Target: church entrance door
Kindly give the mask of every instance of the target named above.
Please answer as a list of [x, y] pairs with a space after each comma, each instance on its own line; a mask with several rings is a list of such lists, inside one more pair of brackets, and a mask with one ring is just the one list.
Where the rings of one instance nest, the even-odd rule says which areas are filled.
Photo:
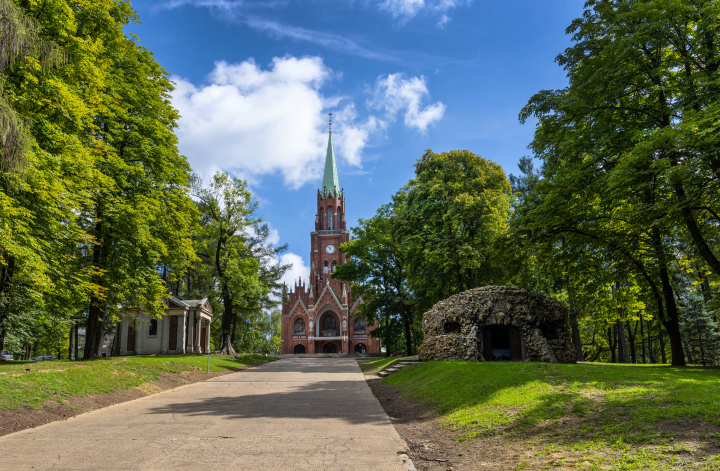
[[354, 349], [355, 353], [366, 353], [366, 347], [364, 344], [360, 343], [356, 345], [355, 345]]
[[323, 346], [323, 353], [337, 353], [337, 346], [333, 343], [328, 343]]
[[294, 354], [304, 354], [306, 351], [305, 346], [303, 345], [296, 345], [294, 348]]

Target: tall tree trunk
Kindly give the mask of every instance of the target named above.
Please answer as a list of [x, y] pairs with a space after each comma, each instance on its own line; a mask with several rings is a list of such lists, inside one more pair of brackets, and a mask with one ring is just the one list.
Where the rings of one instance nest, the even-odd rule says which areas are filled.
[[630, 360], [630, 358], [627, 337], [624, 323], [619, 320], [616, 323], [616, 328], [618, 336], [618, 363], [628, 363]]
[[580, 335], [577, 314], [575, 307], [574, 299], [569, 272], [569, 269], [566, 264], [566, 269], [568, 273], [566, 276], [566, 284], [568, 293], [570, 322], [572, 333], [572, 338], [576, 353], [576, 361], [584, 361], [584, 355], [582, 343]]
[[233, 311], [232, 300], [227, 285], [223, 281], [222, 293], [224, 308], [221, 324], [221, 342], [220, 351], [224, 354], [235, 356], [236, 354], [233, 346], [231, 337], [232, 329]]
[[[387, 343], [387, 335], [381, 340], [384, 340], [386, 352], [385, 353], [385, 357], [389, 357], [390, 355], [390, 351], [389, 346]], [[390, 321], [390, 317], [386, 315], [386, 319], [384, 332], [387, 334], [389, 331]]]
[[75, 340], [74, 350], [75, 356], [75, 360], [79, 360], [79, 333], [78, 331], [79, 327], [79, 323], [75, 321], [75, 332], [74, 330]]
[[651, 320], [647, 320], [647, 341], [649, 358], [649, 362], [652, 364], [656, 363], [652, 342], [652, 322]]
[[645, 321], [641, 317], [639, 321], [640, 325], [640, 333], [642, 352], [642, 363], [645, 364], [647, 363], [646, 358], [646, 348], [644, 330], [644, 325]]
[[71, 325], [70, 328], [69, 336], [68, 349], [68, 359], [72, 359], [73, 353], [73, 340], [74, 336], [73, 332], [74, 328], [74, 325]]
[[652, 239], [659, 267], [659, 272], [663, 294], [666, 317], [662, 321], [669, 336], [672, 360], [671, 361], [673, 366], [685, 366], [686, 363], [679, 324], [679, 316], [675, 299], [668, 271], [665, 251], [663, 246], [660, 232], [657, 227], [652, 227]]
[[699, 321], [700, 320], [696, 320], [696, 326], [698, 330], [698, 336], [700, 351], [701, 356], [702, 366], [706, 366], [704, 347], [703, 342], [702, 332]]
[[665, 347], [664, 336], [664, 328], [661, 323], [659, 327], [659, 332], [658, 334], [660, 347], [661, 357], [662, 364], [666, 364], [667, 362]]
[[6, 335], [7, 326], [6, 328], [6, 317], [8, 317], [4, 314], [0, 314], [0, 350], [1, 352], [4, 348], [4, 344]]
[[406, 343], [406, 347], [407, 355], [412, 355], [412, 342], [410, 330], [410, 324], [409, 313], [406, 312], [403, 318], [404, 327], [405, 331]]
[[228, 285], [224, 277], [224, 273], [223, 266], [221, 262], [221, 256], [223, 248], [227, 239], [226, 233], [222, 233], [218, 239], [216, 248], [215, 261], [216, 268], [221, 285], [222, 295], [224, 308], [221, 323], [220, 351], [225, 354], [235, 356], [236, 353], [232, 344], [231, 334], [233, 315], [233, 304]]
[[[83, 358], [86, 360], [94, 358], [98, 358], [102, 356], [102, 344], [104, 336], [104, 319], [106, 308], [104, 300], [94, 291], [91, 296], [86, 327], [85, 345]], [[110, 239], [104, 232], [102, 216], [102, 209], [98, 205], [97, 215], [98, 219], [94, 228], [94, 235], [97, 243], [93, 247], [93, 267], [97, 270], [105, 270]], [[103, 277], [98, 274], [93, 276], [93, 283], [99, 287], [103, 287]]]
[[4, 344], [7, 332], [7, 321], [9, 317], [10, 305], [8, 293], [11, 288], [12, 281], [15, 271], [16, 262], [14, 257], [10, 256], [6, 253], [3, 253], [6, 263], [0, 267], [0, 351], [4, 349]]
[[232, 318], [231, 334], [231, 338], [230, 342], [233, 347], [236, 342], [236, 331], [237, 319], [238, 317], [236, 313]]
[[98, 326], [95, 332], [95, 339], [94, 339], [96, 347], [95, 354], [95, 358], [102, 358], [103, 354], [103, 346], [104, 342], [107, 312], [105, 309], [100, 314]]
[[576, 361], [580, 362], [585, 361], [582, 342], [580, 335], [578, 322], [577, 317], [571, 309], [570, 321], [572, 330], [572, 335], [573, 343], [575, 347], [576, 355]]
[[611, 356], [611, 363], [616, 363], [616, 350], [615, 350], [617, 343], [615, 330], [612, 326], [607, 328], [608, 343], [610, 348]]
[[625, 322], [625, 326], [627, 334], [628, 342], [630, 357], [630, 361], [633, 365], [637, 363], [636, 358], [636, 349], [637, 327], [638, 323], [636, 322], [634, 330], [631, 327], [629, 322]]

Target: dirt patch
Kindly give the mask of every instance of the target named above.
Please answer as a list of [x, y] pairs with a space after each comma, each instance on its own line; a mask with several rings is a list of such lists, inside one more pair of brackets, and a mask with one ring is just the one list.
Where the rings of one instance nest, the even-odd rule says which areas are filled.
[[[517, 460], [517, 454], [498, 438], [470, 441], [459, 441], [460, 434], [442, 425], [439, 418], [426, 408], [404, 399], [392, 386], [374, 379], [367, 382], [389, 416], [398, 433], [408, 446], [407, 453], [419, 471], [496, 470], [514, 469], [517, 464], [523, 460]], [[526, 450], [530, 455], [533, 451]]]
[[47, 401], [44, 407], [36, 409], [0, 409], [0, 436], [59, 420], [63, 420], [89, 411], [136, 399], [180, 386], [193, 383], [239, 371], [245, 368], [235, 368], [223, 371], [207, 373], [200, 371], [184, 371], [177, 373], [161, 373], [158, 379], [133, 388], [105, 393], [82, 396], [75, 396], [63, 399], [62, 403]]
[[[558, 421], [549, 421], [526, 430], [480, 437], [470, 440], [463, 440], [468, 430], [454, 430], [442, 424], [441, 420], [426, 407], [407, 400], [393, 387], [377, 379], [367, 379], [371, 389], [389, 416], [396, 430], [407, 445], [407, 453], [419, 471], [500, 470], [535, 470], [574, 467], [581, 469], [592, 467], [587, 455], [588, 451], [580, 452], [553, 450], [552, 443], [571, 443], [582, 437], [589, 440], [593, 433], [581, 432], [581, 421], [571, 412]], [[711, 423], [682, 420], [684, 421], [663, 421], [651, 426], [654, 431], [672, 438], [668, 446], [660, 447], [650, 444], [638, 446], [650, 452], [664, 448], [660, 453], [666, 456], [673, 455], [688, 469], [693, 469], [706, 459], [720, 454], [720, 427]], [[611, 469], [605, 463], [611, 463], [621, 452], [604, 447], [592, 451], [595, 458], [602, 457], [607, 459], [598, 469]]]

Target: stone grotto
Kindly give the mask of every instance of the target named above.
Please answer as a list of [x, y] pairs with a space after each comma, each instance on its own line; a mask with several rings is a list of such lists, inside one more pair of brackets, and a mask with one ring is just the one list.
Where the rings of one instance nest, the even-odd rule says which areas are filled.
[[518, 288], [503, 286], [486, 286], [459, 293], [439, 302], [424, 314], [423, 325], [424, 338], [419, 353], [420, 360], [534, 361], [574, 363], [576, 358], [569, 321], [569, 311], [561, 302], [543, 295]]

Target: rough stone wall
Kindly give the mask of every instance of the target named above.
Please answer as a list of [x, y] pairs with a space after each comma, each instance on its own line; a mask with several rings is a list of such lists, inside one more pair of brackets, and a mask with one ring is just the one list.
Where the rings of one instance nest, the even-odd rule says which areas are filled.
[[[575, 363], [575, 354], [569, 322], [569, 310], [560, 302], [537, 293], [512, 287], [496, 286], [485, 286], [460, 293], [437, 303], [424, 315], [423, 324], [424, 339], [419, 354], [421, 360], [474, 360], [483, 361], [483, 340], [482, 329], [487, 326], [496, 325], [514, 326], [520, 330], [522, 341], [523, 359], [527, 361], [537, 361]], [[446, 333], [445, 329], [446, 323], [457, 322], [460, 326], [460, 331], [456, 333]]]

